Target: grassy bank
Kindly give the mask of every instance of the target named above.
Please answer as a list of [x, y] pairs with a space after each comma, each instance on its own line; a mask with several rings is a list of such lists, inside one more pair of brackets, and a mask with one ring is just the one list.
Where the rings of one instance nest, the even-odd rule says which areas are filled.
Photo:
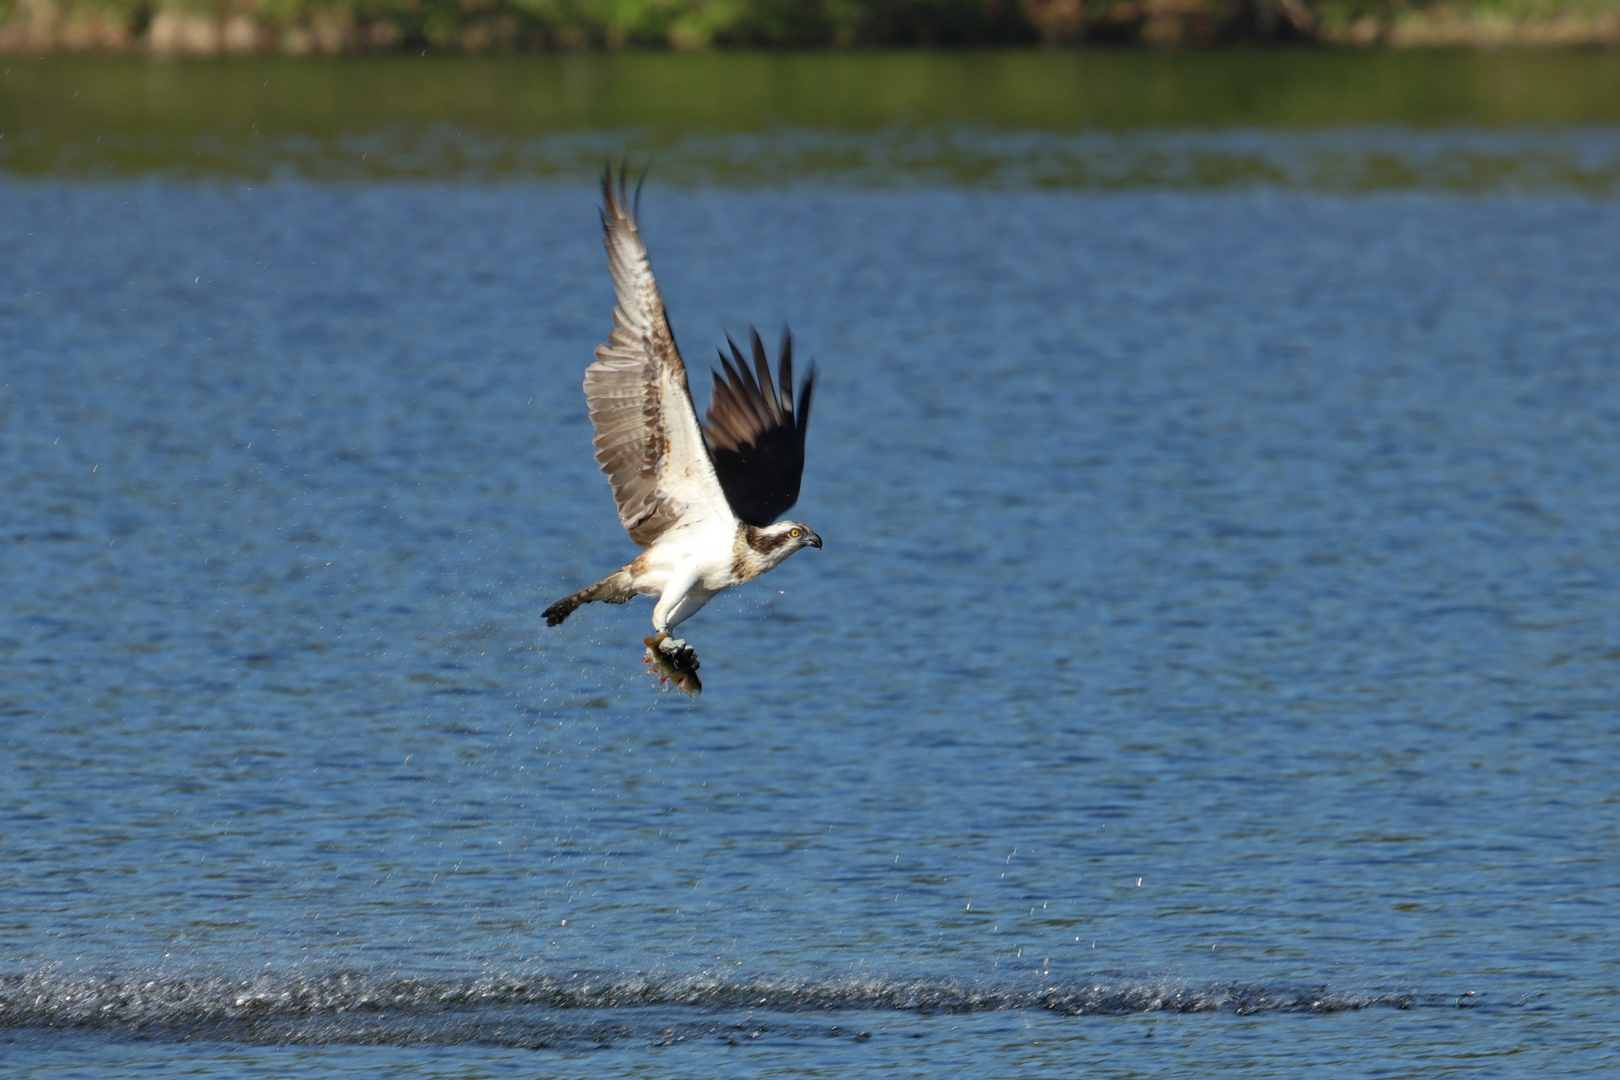
[[1262, 41], [1306, 41], [1367, 46], [1620, 45], [1620, 0], [0, 0], [0, 52], [109, 51], [181, 55], [268, 53], [300, 54], [431, 49], [480, 52], [625, 48], [931, 46], [1105, 43], [1170, 46]]

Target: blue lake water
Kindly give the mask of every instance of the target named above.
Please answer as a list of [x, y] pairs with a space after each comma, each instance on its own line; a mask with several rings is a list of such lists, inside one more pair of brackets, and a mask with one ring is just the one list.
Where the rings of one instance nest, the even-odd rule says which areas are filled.
[[[1620, 669], [1620, 203], [1574, 184], [1410, 185], [1351, 192], [1274, 177], [1213, 189], [970, 184], [947, 174], [904, 185], [649, 183], [642, 211], [649, 244], [689, 365], [701, 372], [724, 334], [788, 324], [822, 369], [799, 517], [827, 541], [682, 626], [704, 661], [701, 699], [660, 692], [639, 661], [651, 603], [589, 607], [553, 631], [539, 609], [633, 555], [592, 459], [580, 380], [611, 305], [588, 172], [576, 181], [0, 178], [0, 1013], [0, 1069], [7, 1077], [221, 1076], [1568, 1075], [1619, 1070], [1620, 755], [1614, 750]], [[1342, 146], [1423, 163], [1361, 131]], [[1555, 138], [1608, 148], [1604, 131]]]

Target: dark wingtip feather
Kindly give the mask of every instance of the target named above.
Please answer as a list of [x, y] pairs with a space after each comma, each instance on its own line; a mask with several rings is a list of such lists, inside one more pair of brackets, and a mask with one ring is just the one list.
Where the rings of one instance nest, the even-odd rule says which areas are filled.
[[750, 326], [751, 344], [757, 376], [757, 384], [761, 392], [758, 400], [764, 409], [767, 422], [772, 426], [780, 426], [784, 410], [762, 339], [755, 328]]
[[799, 393], [797, 409], [796, 426], [800, 435], [801, 445], [808, 426], [813, 392], [819, 372], [816, 363], [812, 360], [806, 379]]
[[641, 194], [651, 166], [642, 169], [632, 197], [628, 187], [628, 157], [621, 159], [616, 176], [611, 159], [604, 159], [601, 183], [606, 208], [603, 212], [604, 223], [610, 215], [616, 219], [625, 217], [633, 224], [639, 219]]
[[749, 368], [748, 363], [742, 352], [728, 334], [727, 342], [731, 349], [735, 363], [735, 372], [739, 383], [746, 391], [750, 401], [757, 400], [762, 394], [759, 386]]
[[792, 419], [795, 414], [792, 356], [792, 340], [791, 331], [784, 325], [779, 352], [778, 371], [779, 393], [783, 409], [788, 418]]

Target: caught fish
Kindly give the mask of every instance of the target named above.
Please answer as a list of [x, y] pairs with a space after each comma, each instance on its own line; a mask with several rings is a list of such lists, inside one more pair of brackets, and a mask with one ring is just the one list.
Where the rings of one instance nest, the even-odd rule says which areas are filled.
[[677, 689], [693, 697], [701, 693], [702, 685], [696, 673], [700, 665], [694, 649], [681, 639], [671, 638], [667, 632], [660, 632], [643, 640], [647, 648], [643, 662], [653, 666], [661, 684], [672, 681]]

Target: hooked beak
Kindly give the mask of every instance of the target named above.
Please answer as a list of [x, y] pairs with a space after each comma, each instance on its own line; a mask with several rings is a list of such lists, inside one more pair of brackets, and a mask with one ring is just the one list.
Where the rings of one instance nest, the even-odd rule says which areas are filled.
[[819, 535], [810, 530], [806, 530], [806, 535], [803, 542], [807, 546], [811, 546], [819, 549], [823, 547], [822, 540]]

